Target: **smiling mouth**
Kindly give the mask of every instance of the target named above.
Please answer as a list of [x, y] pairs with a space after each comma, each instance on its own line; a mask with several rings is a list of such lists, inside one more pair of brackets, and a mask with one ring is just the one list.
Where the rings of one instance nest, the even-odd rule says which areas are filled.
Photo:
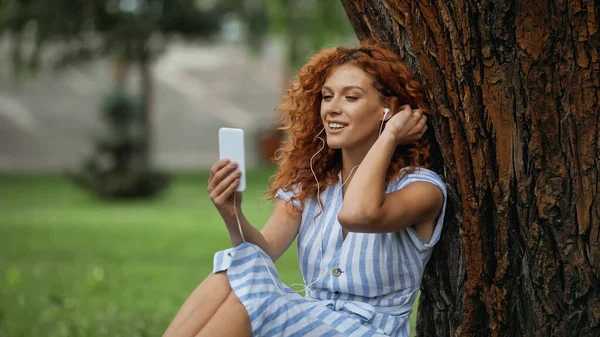
[[329, 128], [333, 130], [341, 130], [347, 126], [348, 125], [337, 123], [328, 123]]

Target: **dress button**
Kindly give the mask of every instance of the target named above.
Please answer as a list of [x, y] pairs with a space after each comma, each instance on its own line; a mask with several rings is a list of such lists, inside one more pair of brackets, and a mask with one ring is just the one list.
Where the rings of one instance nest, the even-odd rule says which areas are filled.
[[334, 277], [338, 277], [342, 274], [342, 270], [338, 267], [332, 269], [332, 274]]

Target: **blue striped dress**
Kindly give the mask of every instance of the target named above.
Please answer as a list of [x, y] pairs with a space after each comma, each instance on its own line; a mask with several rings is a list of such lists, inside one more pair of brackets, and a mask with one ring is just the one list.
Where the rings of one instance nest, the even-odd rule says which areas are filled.
[[[419, 289], [425, 266], [431, 255], [433, 247], [440, 238], [446, 205], [446, 191], [444, 183], [436, 173], [424, 168], [418, 168], [414, 171], [388, 184], [386, 194], [396, 191], [415, 181], [429, 182], [440, 188], [444, 196], [444, 204], [436, 223], [433, 235], [429, 242], [425, 243], [412, 227], [391, 233], [361, 233], [349, 232], [344, 240], [337, 216], [343, 201], [341, 182], [326, 188], [321, 194], [324, 211], [318, 216], [320, 208], [314, 198], [305, 202], [298, 237], [298, 260], [305, 284], [311, 286], [304, 297], [293, 291], [279, 280], [274, 264], [267, 254], [254, 244], [247, 243], [215, 253], [213, 272], [226, 271], [232, 288], [248, 312], [252, 326], [253, 336], [410, 336], [409, 316]], [[289, 201], [294, 191], [279, 190], [277, 197]], [[294, 206], [300, 209], [300, 203], [295, 201]]]

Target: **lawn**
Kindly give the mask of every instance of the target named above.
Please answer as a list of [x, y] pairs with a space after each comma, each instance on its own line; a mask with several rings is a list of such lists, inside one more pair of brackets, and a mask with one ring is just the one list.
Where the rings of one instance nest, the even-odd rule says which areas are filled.
[[[229, 237], [206, 192], [207, 173], [177, 175], [169, 191], [156, 200], [144, 202], [107, 203], [97, 200], [57, 175], [0, 175], [0, 336], [160, 336], [184, 300], [212, 269], [212, 258], [215, 251], [230, 247]], [[272, 201], [256, 201], [266, 191], [268, 178], [273, 172], [271, 167], [249, 172], [243, 207], [246, 217], [260, 229], [272, 210]], [[295, 244], [277, 263], [278, 272], [285, 284], [300, 283], [301, 278], [296, 261]]]

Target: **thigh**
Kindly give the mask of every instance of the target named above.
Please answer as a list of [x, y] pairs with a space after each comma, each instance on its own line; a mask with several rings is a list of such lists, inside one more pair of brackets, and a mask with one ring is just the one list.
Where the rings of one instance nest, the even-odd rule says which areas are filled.
[[230, 293], [232, 292], [226, 272], [221, 272], [210, 275], [195, 289], [182, 306], [165, 332], [163, 337], [180, 336], [184, 337], [193, 336], [201, 330], [227, 299]]
[[248, 313], [233, 291], [232, 290], [225, 301], [205, 326], [195, 337], [252, 337], [252, 329]]

